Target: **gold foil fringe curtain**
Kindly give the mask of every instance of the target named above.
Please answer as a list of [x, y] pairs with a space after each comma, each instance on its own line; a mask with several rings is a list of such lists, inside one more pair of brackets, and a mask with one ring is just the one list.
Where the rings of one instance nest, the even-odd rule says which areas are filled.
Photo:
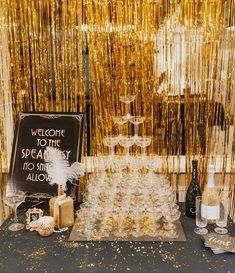
[[[106, 152], [102, 139], [105, 135], [118, 133], [118, 129], [112, 120], [112, 116], [123, 115], [130, 111], [132, 115], [146, 116], [145, 123], [140, 126], [139, 135], [153, 135], [153, 141], [147, 152], [159, 154], [168, 160], [173, 154], [176, 158], [173, 172], [180, 173], [181, 154], [186, 156], [186, 172], [190, 171], [192, 158], [196, 156], [200, 158], [200, 175], [203, 182], [209, 160], [215, 163], [217, 158], [221, 155], [220, 168], [222, 175], [221, 185], [226, 182], [225, 175], [226, 171], [234, 172], [234, 155], [229, 165], [230, 169], [226, 169], [228, 156], [232, 155], [234, 114], [235, 43], [234, 0], [176, 0], [63, 0], [1, 0], [0, 5], [1, 18], [0, 41], [1, 57], [0, 61], [1, 121], [1, 165], [4, 165], [5, 154], [10, 121], [6, 122], [6, 117], [15, 119], [17, 111], [85, 111], [89, 101], [91, 155]], [[129, 109], [118, 100], [122, 94], [134, 94], [136, 97]], [[133, 129], [130, 124], [124, 127], [124, 133], [133, 134]], [[166, 159], [162, 171], [172, 172]], [[232, 176], [230, 176], [230, 191], [234, 186]], [[122, 154], [122, 149], [118, 147], [117, 152]], [[9, 54], [3, 53], [7, 46]], [[12, 108], [12, 114], [6, 115]], [[132, 152], [139, 152], [136, 147]]]
[[[85, 1], [85, 16], [90, 72], [91, 93], [94, 110], [94, 152], [103, 152], [102, 139], [106, 134], [118, 133], [112, 121], [112, 116], [126, 114], [126, 110], [119, 100], [120, 95], [127, 94], [137, 95], [130, 114], [147, 116], [147, 121], [141, 128], [141, 134], [154, 135], [154, 141], [149, 151], [164, 155], [178, 155], [185, 154], [190, 157], [196, 155], [215, 156], [219, 154], [228, 154], [228, 138], [233, 120], [234, 90], [234, 1], [109, 1], [89, 1]], [[131, 128], [126, 126], [126, 133], [131, 133]], [[225, 140], [221, 143], [221, 134]]]
[[[73, 112], [84, 111], [86, 103], [85, 98], [85, 79], [83, 59], [83, 33], [81, 29], [82, 23], [82, 1], [58, 1], [22, 0], [18, 1], [14, 0], [0, 0], [0, 110], [1, 114], [0, 118], [0, 146], [1, 150], [0, 159], [0, 174], [8, 172], [9, 158], [13, 137], [13, 133], [17, 112], [22, 111], [56, 111]], [[1, 179], [1, 189], [3, 189], [3, 180]]]

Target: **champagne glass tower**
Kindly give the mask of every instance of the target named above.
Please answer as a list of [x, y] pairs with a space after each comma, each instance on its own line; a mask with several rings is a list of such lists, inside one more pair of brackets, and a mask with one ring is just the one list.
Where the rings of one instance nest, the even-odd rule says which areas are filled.
[[[112, 168], [105, 168], [106, 175], [99, 175], [89, 179], [88, 189], [85, 200], [86, 205], [81, 207], [78, 217], [78, 221], [80, 221], [81, 235], [86, 241], [94, 238], [108, 240], [112, 238], [123, 240], [129, 239], [136, 240], [143, 236], [155, 237], [159, 234], [167, 234], [167, 238], [176, 238], [178, 235], [175, 229], [174, 222], [181, 216], [168, 179], [164, 176], [155, 174], [158, 160], [156, 156], [152, 157], [149, 165], [146, 155], [147, 155], [147, 147], [151, 144], [152, 136], [139, 136], [139, 125], [145, 121], [145, 117], [132, 115], [130, 105], [135, 100], [135, 95], [125, 95], [120, 97], [120, 101], [125, 104], [125, 111], [124, 115], [112, 117], [113, 123], [119, 126], [119, 135], [104, 136], [103, 142], [105, 146], [109, 147], [109, 156], [105, 165], [112, 164]], [[132, 153], [130, 157], [130, 149], [134, 144], [141, 148], [141, 156]], [[116, 155], [114, 147], [119, 145], [124, 148], [124, 155]], [[129, 133], [130, 128], [124, 128], [129, 122], [134, 125], [134, 134]], [[90, 217], [83, 217], [86, 215], [91, 215], [95, 218], [91, 222]], [[152, 174], [146, 175], [146, 170]], [[97, 161], [101, 161], [101, 156]], [[146, 167], [143, 172], [142, 167]]]

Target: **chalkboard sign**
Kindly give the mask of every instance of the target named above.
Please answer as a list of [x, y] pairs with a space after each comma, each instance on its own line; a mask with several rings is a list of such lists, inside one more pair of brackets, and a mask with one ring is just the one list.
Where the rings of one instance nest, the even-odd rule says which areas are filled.
[[52, 186], [48, 183], [49, 181], [47, 173], [45, 169], [46, 165], [44, 161], [44, 152], [47, 146], [54, 147], [62, 151], [69, 162], [71, 164], [76, 161], [81, 161], [82, 143], [84, 120], [84, 113], [62, 113], [56, 112], [52, 113], [32, 112], [19, 112], [18, 117], [11, 156], [11, 160], [9, 176], [9, 183], [13, 183], [17, 189], [32, 193], [40, 193], [55, 194], [57, 187], [56, 185]]

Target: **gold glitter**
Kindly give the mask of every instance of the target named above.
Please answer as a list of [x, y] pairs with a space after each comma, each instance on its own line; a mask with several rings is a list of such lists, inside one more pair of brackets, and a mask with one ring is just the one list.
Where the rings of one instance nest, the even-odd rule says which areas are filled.
[[40, 259], [44, 256], [46, 255], [46, 248], [44, 247], [45, 248], [41, 248], [34, 250], [31, 254], [27, 254], [28, 258], [36, 259]]

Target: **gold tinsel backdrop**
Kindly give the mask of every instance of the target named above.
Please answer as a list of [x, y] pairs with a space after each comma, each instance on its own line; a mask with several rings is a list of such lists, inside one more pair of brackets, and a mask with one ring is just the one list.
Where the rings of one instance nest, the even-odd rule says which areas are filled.
[[[105, 135], [118, 133], [118, 127], [113, 123], [112, 116], [125, 115], [129, 110], [132, 115], [145, 116], [145, 123], [140, 126], [139, 134], [153, 136], [153, 141], [147, 152], [159, 154], [165, 160], [161, 171], [174, 174], [176, 186], [180, 184], [180, 176], [182, 161], [186, 174], [190, 173], [192, 157], [200, 158], [199, 165], [200, 181], [204, 184], [207, 165], [210, 160], [214, 163], [221, 174], [219, 185], [229, 185], [230, 194], [234, 193], [234, 134], [235, 68], [235, 21], [234, 17], [235, 1], [230, 0], [72, 0], [1, 0], [0, 5], [0, 142], [1, 153], [0, 157], [1, 191], [5, 183], [3, 175], [8, 170], [15, 119], [18, 111], [63, 111], [68, 112], [87, 111], [87, 143], [84, 154], [97, 155], [106, 152], [102, 139]], [[118, 100], [122, 94], [135, 94], [135, 100], [128, 108]], [[133, 134], [132, 125], [126, 125], [124, 129], [126, 133]], [[123, 152], [119, 146], [117, 152]], [[231, 174], [228, 178], [225, 173]]]

